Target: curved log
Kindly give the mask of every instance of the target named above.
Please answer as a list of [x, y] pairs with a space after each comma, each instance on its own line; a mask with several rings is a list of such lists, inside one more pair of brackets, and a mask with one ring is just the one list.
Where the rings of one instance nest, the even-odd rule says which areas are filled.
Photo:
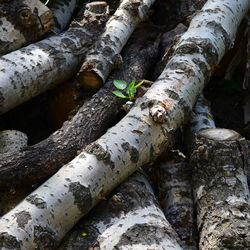
[[250, 197], [246, 179], [247, 169], [247, 144], [245, 139], [242, 139], [240, 135], [234, 131], [226, 129], [206, 129], [199, 132], [196, 137], [195, 148], [191, 157], [191, 163], [193, 166], [193, 179], [194, 195], [197, 206], [197, 222], [200, 235], [200, 240], [199, 245], [200, 249], [248, 249], [250, 245], [250, 239], [249, 235], [250, 229]]
[[40, 94], [62, 82], [74, 76], [78, 70], [85, 54], [95, 39], [96, 40], [103, 30], [104, 23], [107, 21], [107, 13], [99, 14], [88, 11], [81, 17], [81, 21], [72, 23], [71, 28], [57, 36], [53, 36], [26, 47], [3, 56], [0, 59], [0, 114], [4, 113], [16, 106]]
[[122, 79], [128, 81], [135, 79], [143, 79], [157, 60], [159, 40], [153, 42], [159, 33], [153, 31], [151, 27], [144, 26], [136, 31], [125, 48], [123, 53], [124, 59], [124, 68], [111, 75], [108, 81], [102, 89], [94, 95], [90, 101], [83, 105], [72, 119], [64, 123], [62, 127], [48, 138], [33, 146], [27, 147], [20, 151], [13, 154], [2, 154], [0, 158], [0, 189], [8, 189], [31, 184], [37, 183], [49, 177], [62, 166], [71, 160], [87, 145], [101, 136], [107, 130], [117, 117], [120, 112], [120, 109], [125, 100], [117, 97], [112, 92], [114, 79]]
[[132, 249], [145, 250], [149, 249], [166, 250], [181, 250], [178, 236], [164, 216], [156, 200], [151, 187], [144, 175], [139, 172], [137, 172], [117, 188], [109, 197], [108, 201], [103, 201], [85, 218], [80, 221], [64, 239], [58, 250], [65, 250], [72, 249], [76, 250], [101, 249]]
[[121, 50], [128, 40], [137, 25], [141, 22], [145, 20], [148, 14], [149, 10], [151, 6], [154, 2], [154, 0], [125, 0], [121, 2], [119, 7], [114, 14], [107, 23], [105, 31], [92, 48], [88, 53], [82, 66], [77, 76], [79, 81], [84, 87], [88, 88], [92, 88], [96, 89], [101, 87], [107, 78], [109, 74], [113, 69], [121, 67], [122, 61], [120, 54]]
[[[209, 0], [202, 9], [193, 19], [188, 30], [182, 37], [176, 46], [174, 54], [162, 74], [144, 96], [136, 101], [135, 105], [127, 115], [115, 126], [108, 130], [106, 134], [88, 146], [73, 160], [63, 167], [54, 175], [12, 210], [0, 219], [0, 243], [7, 249], [19, 248], [28, 249], [43, 246], [51, 249], [73, 226], [77, 221], [99, 202], [100, 198], [105, 196], [126, 178], [134, 172], [141, 166], [149, 162], [169, 147], [172, 141], [171, 137], [174, 131], [189, 118], [189, 113], [204, 85], [208, 81], [211, 70], [210, 64], [219, 62], [225, 52], [232, 44], [238, 27], [243, 17], [250, 8], [250, 2], [246, 0], [239, 1], [235, 0]], [[158, 107], [158, 111], [153, 112], [152, 108]]]

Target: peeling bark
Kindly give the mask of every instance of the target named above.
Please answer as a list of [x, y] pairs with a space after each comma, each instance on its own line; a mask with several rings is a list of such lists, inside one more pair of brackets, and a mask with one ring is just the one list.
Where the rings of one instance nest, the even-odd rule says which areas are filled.
[[54, 0], [49, 2], [48, 6], [51, 10], [53, 14], [55, 25], [55, 26], [54, 30], [59, 33], [63, 31], [67, 26], [68, 25], [76, 6], [77, 0]]
[[79, 22], [73, 22], [70, 29], [63, 33], [57, 36], [53, 36], [26, 47], [3, 56], [0, 59], [0, 114], [4, 113], [16, 106], [44, 92], [50, 88], [53, 88], [57, 84], [73, 77], [79, 68], [86, 52], [94, 41], [96, 40], [103, 30], [104, 23], [107, 21], [107, 13], [96, 14], [88, 11]]
[[65, 122], [61, 128], [46, 139], [33, 146], [27, 147], [20, 151], [13, 154], [3, 154], [0, 158], [0, 189], [9, 189], [14, 187], [37, 183], [49, 177], [62, 166], [71, 160], [87, 145], [103, 135], [115, 120], [121, 111], [121, 107], [124, 103], [124, 99], [118, 98], [111, 92], [114, 90], [113, 79], [121, 79], [129, 82], [135, 79], [141, 79], [145, 78], [147, 73], [157, 60], [159, 39], [155, 40], [159, 33], [153, 31], [152, 27], [144, 25], [133, 34], [123, 52], [124, 64], [122, 69], [113, 73], [108, 80], [104, 87], [95, 94], [89, 102], [85, 103], [71, 120]]
[[197, 249], [197, 244], [196, 242], [197, 238], [195, 234], [194, 208], [191, 184], [192, 177], [192, 173], [191, 169], [188, 165], [185, 156], [181, 152], [172, 150], [172, 151], [163, 154], [157, 161], [154, 165], [153, 168], [154, 183], [157, 183], [158, 196], [166, 218], [175, 230], [179, 236], [181, 240], [180, 245], [186, 250], [193, 250]]
[[109, 74], [113, 69], [121, 67], [122, 61], [120, 53], [123, 47], [131, 35], [135, 28], [138, 24], [146, 19], [150, 8], [154, 1], [155, 0], [124, 0], [111, 18], [106, 25], [106, 29], [98, 41], [94, 44], [93, 48], [89, 51], [81, 68], [78, 74], [78, 78], [80, 82], [84, 87], [89, 88], [100, 88], [103, 84], [107, 78]]
[[250, 246], [250, 202], [246, 176], [247, 172], [247, 144], [245, 139], [240, 138], [240, 135], [234, 131], [225, 129], [206, 129], [198, 133], [195, 144], [195, 148], [191, 157], [191, 163], [193, 166], [193, 181], [195, 201], [197, 205], [197, 222], [200, 235], [200, 241], [199, 245], [200, 249], [248, 249]]
[[0, 2], [0, 31], [1, 35], [0, 42], [0, 56], [12, 51], [18, 49], [26, 44], [33, 42], [37, 40], [49, 30], [53, 29], [54, 25], [53, 16], [51, 11], [44, 5], [38, 0], [14, 0], [6, 2]]
[[87, 217], [82, 219], [70, 232], [63, 241], [58, 250], [75, 249], [73, 250], [95, 249], [95, 247], [99, 249], [136, 249], [140, 250], [147, 249], [182, 249], [177, 242], [179, 241], [178, 236], [166, 219], [155, 198], [150, 185], [143, 174], [137, 172], [124, 183], [115, 190], [109, 197], [108, 201], [102, 201]]
[[[29, 197], [0, 219], [0, 241], [7, 249], [14, 245], [24, 249], [37, 247], [52, 248], [78, 220], [97, 204], [101, 197], [105, 196], [126, 178], [141, 166], [151, 161], [168, 148], [172, 142], [171, 135], [189, 117], [189, 113], [204, 85], [208, 81], [211, 71], [210, 64], [219, 62], [225, 52], [232, 45], [239, 23], [250, 7], [250, 2], [246, 0], [239, 1], [235, 0], [209, 0], [202, 9], [193, 19], [188, 30], [181, 38], [175, 49], [173, 56], [158, 79], [142, 98], [138, 99], [129, 113], [115, 126], [108, 130], [106, 134], [88, 146], [73, 160], [61, 168], [58, 172], [32, 193]], [[156, 124], [149, 115], [150, 106], [160, 103], [166, 108], [167, 118], [163, 123]], [[18, 214], [23, 211], [28, 212], [31, 217], [23, 229], [18, 224]], [[31, 198], [37, 202], [35, 204], [30, 202]], [[43, 204], [42, 208], [37, 206]]]

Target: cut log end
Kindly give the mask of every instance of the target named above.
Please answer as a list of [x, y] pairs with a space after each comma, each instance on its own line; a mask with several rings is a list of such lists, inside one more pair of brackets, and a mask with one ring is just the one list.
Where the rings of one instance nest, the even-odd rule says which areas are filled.
[[84, 88], [89, 89], [98, 89], [103, 85], [103, 81], [102, 79], [96, 72], [92, 71], [80, 71], [77, 76], [80, 83]]
[[215, 128], [211, 128], [209, 129], [205, 129], [197, 133], [197, 137], [205, 137], [205, 138], [217, 141], [223, 141], [232, 140], [236, 140], [241, 138], [241, 135], [238, 133], [232, 130], [228, 129]]

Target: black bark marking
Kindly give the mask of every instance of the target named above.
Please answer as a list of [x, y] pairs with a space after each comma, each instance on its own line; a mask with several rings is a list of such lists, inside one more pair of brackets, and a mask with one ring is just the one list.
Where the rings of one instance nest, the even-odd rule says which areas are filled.
[[137, 163], [139, 159], [139, 153], [137, 149], [129, 144], [127, 141], [126, 143], [124, 143], [123, 142], [122, 147], [126, 153], [126, 151], [128, 151], [130, 155], [130, 159], [133, 163]]
[[73, 194], [74, 198], [74, 203], [83, 214], [87, 212], [91, 207], [92, 203], [92, 197], [89, 188], [84, 186], [79, 183], [81, 182], [74, 182], [69, 185], [69, 192], [71, 192]]
[[22, 242], [17, 240], [14, 236], [10, 235], [6, 232], [2, 232], [4, 233], [0, 233], [0, 245], [1, 249], [5, 248], [9, 249], [13, 249], [17, 250], [21, 249], [22, 243]]
[[100, 145], [94, 142], [85, 148], [85, 150], [87, 153], [95, 155], [96, 157], [99, 161], [103, 161], [106, 164], [110, 165], [110, 167], [113, 171], [115, 165], [113, 161], [111, 161], [110, 153], [109, 153], [108, 149], [106, 150]]
[[55, 248], [59, 241], [58, 237], [55, 232], [54, 232], [50, 229], [48, 227], [44, 227], [36, 225], [34, 227], [34, 243], [38, 246], [34, 249], [46, 250], [50, 250]]
[[[147, 246], [149, 246], [153, 244], [160, 245], [164, 236], [166, 236], [166, 232], [169, 232], [169, 229], [147, 224], [143, 223], [145, 224], [137, 224], [128, 229], [121, 237], [119, 241], [114, 247], [114, 249], [120, 249], [124, 247], [122, 246], [131, 246], [135, 245], [140, 244]], [[143, 235], [146, 237], [137, 237], [137, 235]]]
[[19, 227], [22, 227], [20, 228], [25, 229], [25, 227], [28, 223], [29, 220], [31, 220], [31, 216], [29, 212], [25, 211], [20, 211], [22, 212], [15, 213], [16, 219], [16, 221]]
[[42, 209], [47, 208], [47, 203], [42, 199], [38, 197], [37, 198], [37, 194], [33, 195], [29, 195], [26, 199], [26, 201], [27, 201], [34, 205], [38, 208]]

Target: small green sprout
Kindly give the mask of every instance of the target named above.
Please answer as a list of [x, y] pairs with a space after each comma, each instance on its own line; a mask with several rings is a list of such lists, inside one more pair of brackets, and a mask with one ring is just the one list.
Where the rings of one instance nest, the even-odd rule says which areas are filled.
[[[135, 80], [133, 80], [128, 86], [128, 83], [126, 81], [122, 80], [114, 80], [113, 83], [118, 90], [112, 91], [112, 93], [121, 98], [128, 98], [129, 100], [133, 100], [134, 98], [134, 96], [137, 90], [136, 90], [139, 86], [143, 84], [144, 80], [143, 80], [139, 83], [136, 86], [135, 84]], [[120, 90], [124, 90], [127, 95], [127, 96], [123, 94]]]

